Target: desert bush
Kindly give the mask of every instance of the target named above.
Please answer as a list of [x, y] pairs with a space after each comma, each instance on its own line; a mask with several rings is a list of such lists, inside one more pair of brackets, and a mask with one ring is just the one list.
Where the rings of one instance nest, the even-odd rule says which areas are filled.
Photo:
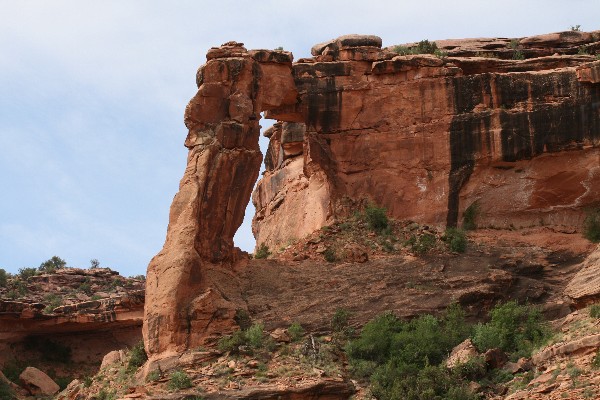
[[248, 329], [235, 331], [232, 335], [223, 336], [218, 342], [218, 348], [222, 351], [228, 351], [235, 354], [239, 352], [241, 346], [246, 346], [252, 349], [258, 349], [265, 348], [268, 350], [272, 350], [274, 343], [269, 337], [266, 337], [263, 324], [256, 323], [251, 325]]
[[469, 365], [459, 372], [448, 371], [441, 363], [450, 350], [468, 336], [469, 330], [464, 320], [464, 311], [457, 305], [451, 305], [441, 319], [427, 314], [410, 321], [401, 320], [390, 313], [385, 313], [375, 318], [364, 326], [358, 338], [349, 342], [345, 349], [349, 357], [351, 372], [359, 377], [371, 377], [371, 390], [377, 399], [470, 399], [475, 397], [466, 389], [466, 385], [462, 375], [479, 375], [481, 365]]
[[266, 244], [262, 243], [258, 248], [254, 256], [255, 259], [264, 259], [268, 258], [271, 254], [269, 248]]
[[128, 363], [127, 370], [130, 372], [136, 371], [140, 367], [146, 362], [148, 358], [145, 350], [143, 341], [140, 340], [136, 345], [134, 345], [130, 352], [130, 357]]
[[100, 263], [99, 260], [95, 259], [91, 259], [90, 262], [90, 268], [98, 268], [100, 267]]
[[35, 268], [25, 267], [24, 268], [20, 268], [18, 272], [19, 273], [19, 277], [24, 281], [27, 281], [28, 278], [36, 275], [37, 274], [37, 270]]
[[299, 341], [303, 336], [305, 332], [303, 328], [299, 323], [295, 322], [291, 324], [291, 325], [287, 330], [288, 334], [289, 334], [292, 341], [295, 342]]
[[104, 388], [102, 388], [98, 393], [96, 396], [96, 400], [115, 400], [116, 398], [116, 392], [117, 391]]
[[42, 310], [46, 313], [50, 313], [53, 312], [56, 308], [62, 305], [63, 303], [62, 297], [54, 293], [51, 293], [44, 296], [44, 302], [47, 306]]
[[426, 39], [420, 41], [417, 45], [411, 48], [404, 46], [395, 46], [394, 49], [395, 52], [401, 55], [416, 54], [436, 54], [441, 53], [437, 46], [436, 42], [431, 42]]
[[149, 372], [146, 378], [146, 381], [149, 382], [153, 382], [159, 380], [161, 377], [159, 370], [154, 370], [150, 372]]
[[331, 263], [337, 261], [337, 255], [335, 249], [332, 247], [327, 247], [323, 253], [323, 256], [326, 261]]
[[533, 349], [543, 344], [550, 337], [550, 332], [547, 326], [543, 322], [541, 313], [536, 309], [530, 306], [524, 305], [520, 305], [515, 301], [510, 301], [506, 303], [496, 305], [490, 312], [490, 321], [484, 324], [478, 324], [474, 329], [474, 333], [472, 339], [476, 347], [481, 351], [485, 351], [492, 348], [499, 348], [508, 353], [513, 353], [515, 357], [524, 356], [530, 356]]
[[413, 252], [421, 255], [425, 254], [435, 247], [436, 238], [433, 234], [425, 233], [419, 236], [412, 235], [407, 242]]
[[9, 274], [8, 276], [8, 274], [5, 269], [0, 268], [0, 287], [6, 287]]
[[589, 210], [586, 217], [584, 221], [584, 236], [589, 240], [594, 243], [600, 242], [600, 209], [595, 209], [593, 210]]
[[378, 207], [372, 204], [366, 206], [364, 211], [365, 219], [368, 224], [370, 229], [379, 234], [383, 232], [388, 228], [389, 222], [387, 215], [387, 210], [382, 207]]
[[40, 266], [37, 270], [47, 273], [52, 273], [58, 269], [63, 268], [66, 266], [66, 261], [57, 256], [54, 256], [40, 264]]
[[331, 320], [331, 327], [333, 331], [339, 333], [344, 332], [348, 328], [349, 324], [350, 313], [347, 309], [338, 308], [335, 312]]
[[479, 213], [479, 206], [478, 202], [474, 202], [467, 207], [463, 213], [463, 219], [462, 228], [465, 230], [475, 230], [477, 227], [476, 220]]
[[252, 324], [251, 318], [248, 312], [244, 309], [237, 309], [234, 318], [234, 320], [241, 330], [247, 330]]
[[264, 326], [259, 323], [255, 323], [246, 330], [246, 335], [247, 341], [250, 346], [254, 348], [259, 348], [263, 347], [264, 341]]
[[59, 386], [61, 391], [65, 389], [73, 380], [74, 379], [73, 377], [63, 376], [56, 376], [58, 377], [54, 377], [53, 379], [58, 386]]
[[600, 304], [595, 304], [590, 306], [589, 313], [590, 317], [595, 318], [600, 318]]
[[188, 374], [181, 370], [177, 370], [172, 372], [170, 376], [170, 380], [168, 384], [168, 388], [172, 390], [179, 390], [189, 388], [193, 386], [192, 381]]
[[446, 243], [451, 251], [460, 253], [464, 253], [466, 251], [467, 243], [467, 238], [465, 233], [463, 229], [457, 228], [447, 228], [442, 238]]

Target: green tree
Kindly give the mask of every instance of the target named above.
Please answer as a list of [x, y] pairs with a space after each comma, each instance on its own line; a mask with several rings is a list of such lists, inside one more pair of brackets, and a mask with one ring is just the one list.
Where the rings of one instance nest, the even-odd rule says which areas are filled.
[[6, 287], [7, 282], [9, 274], [4, 269], [0, 268], [0, 287]]
[[57, 256], [53, 256], [53, 257], [46, 261], [42, 263], [38, 269], [43, 272], [48, 273], [52, 273], [58, 269], [63, 268], [66, 266], [66, 261]]

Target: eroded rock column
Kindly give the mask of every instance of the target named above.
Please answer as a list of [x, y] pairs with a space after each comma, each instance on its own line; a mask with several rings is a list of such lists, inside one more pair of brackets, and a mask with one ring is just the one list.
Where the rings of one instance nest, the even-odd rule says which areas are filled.
[[243, 220], [244, 212], [259, 172], [262, 156], [258, 145], [260, 112], [296, 102], [297, 95], [291, 72], [292, 56], [290, 52], [261, 50], [247, 51], [241, 43], [230, 42], [218, 48], [212, 48], [207, 55], [207, 63], [198, 69], [197, 78], [198, 92], [190, 101], [185, 112], [185, 124], [189, 131], [185, 144], [189, 151], [186, 169], [178, 192], [171, 205], [167, 235], [163, 250], [150, 261], [147, 276], [145, 317], [143, 330], [146, 349], [151, 356], [167, 352], [178, 352], [204, 343], [211, 334], [225, 332], [231, 329], [238, 292], [234, 276], [228, 272], [236, 254], [233, 244], [233, 237]]

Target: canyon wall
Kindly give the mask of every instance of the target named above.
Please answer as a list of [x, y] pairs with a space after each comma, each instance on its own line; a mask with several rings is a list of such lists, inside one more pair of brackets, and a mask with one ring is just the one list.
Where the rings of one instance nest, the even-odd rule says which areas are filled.
[[[581, 222], [584, 208], [597, 202], [600, 186], [599, 160], [600, 124], [600, 63], [591, 55], [573, 55], [579, 45], [595, 51], [598, 36], [581, 32], [526, 38], [515, 44], [507, 39], [446, 42], [447, 55], [400, 55], [383, 47], [380, 37], [349, 35], [312, 47], [313, 57], [292, 63], [291, 52], [245, 49], [241, 43], [231, 42], [209, 50], [206, 63], [197, 72], [198, 91], [186, 108], [188, 163], [170, 211], [168, 232], [163, 249], [149, 262], [143, 332], [147, 353], [155, 359], [202, 345], [212, 338], [233, 329], [236, 309], [244, 303], [236, 270], [241, 254], [233, 245], [233, 236], [241, 223], [262, 161], [258, 143], [260, 113], [279, 121], [264, 134], [271, 139], [265, 159], [266, 170], [252, 197], [257, 210], [252, 226], [258, 243], [275, 247], [300, 238], [337, 219], [347, 217], [370, 202], [386, 208], [392, 217], [440, 225], [457, 226], [465, 209], [477, 202], [479, 210], [477, 223], [500, 227], [515, 225], [552, 224], [575, 230]], [[507, 55], [517, 56], [523, 60], [507, 60]]]
[[[483, 39], [439, 42], [447, 54], [429, 55], [398, 55], [389, 49], [381, 49], [381, 39], [371, 36], [344, 36], [312, 48], [313, 58], [297, 60], [292, 69], [299, 96], [297, 104], [268, 111], [267, 117], [283, 121], [267, 132], [271, 142], [265, 160], [266, 171], [252, 197], [257, 210], [253, 222], [253, 230], [258, 243], [280, 248], [337, 219], [347, 217], [368, 203], [385, 207], [391, 217], [442, 226], [460, 226], [463, 211], [476, 202], [478, 225], [500, 228], [551, 225], [570, 230], [578, 230], [584, 218], [584, 209], [598, 202], [600, 191], [600, 61], [578, 49], [597, 49], [599, 35], [581, 32], [564, 32], [512, 41], [508, 39]], [[520, 60], [502, 59], [515, 56], [522, 57], [537, 56]]]

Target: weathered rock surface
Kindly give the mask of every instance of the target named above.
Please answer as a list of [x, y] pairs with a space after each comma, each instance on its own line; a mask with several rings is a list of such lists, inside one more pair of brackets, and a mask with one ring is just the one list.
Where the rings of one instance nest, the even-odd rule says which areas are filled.
[[[230, 263], [238, 256], [233, 246], [233, 236], [243, 220], [245, 209], [258, 174], [262, 157], [258, 145], [260, 112], [282, 106], [295, 104], [297, 93], [291, 72], [291, 56], [289, 52], [261, 50], [248, 52], [241, 43], [229, 42], [218, 48], [210, 49], [206, 62], [197, 73], [198, 93], [190, 100], [185, 113], [185, 123], [189, 131], [185, 143], [189, 150], [187, 167], [171, 207], [166, 241], [162, 250], [151, 262], [148, 268], [144, 333], [146, 348], [151, 355], [182, 350], [201, 344], [213, 332], [221, 333], [230, 329], [236, 306], [235, 277], [228, 273]], [[235, 288], [231, 291], [227, 290], [228, 283]]]
[[576, 306], [581, 307], [596, 302], [600, 299], [600, 245], [595, 251], [591, 253], [581, 265], [581, 268], [565, 289], [565, 294]]
[[467, 339], [461, 343], [452, 349], [452, 350], [446, 361], [447, 368], [453, 368], [459, 365], [463, 364], [467, 362], [473, 358], [478, 356], [479, 354], [477, 350], [470, 339]]
[[51, 396], [57, 393], [61, 388], [47, 375], [45, 373], [34, 367], [28, 367], [20, 374], [19, 378], [23, 384], [24, 387], [33, 395], [44, 395]]
[[[353, 212], [368, 201], [386, 207], [391, 217], [438, 225], [459, 225], [464, 210], [476, 202], [479, 207], [478, 224], [503, 228], [547, 225], [577, 230], [581, 225], [585, 207], [592, 206], [600, 194], [600, 89], [599, 82], [600, 61], [589, 55], [576, 55], [579, 45], [593, 52], [600, 36], [582, 32], [563, 32], [518, 40], [504, 39], [484, 39], [438, 42], [438, 46], [449, 53], [450, 57], [423, 55], [399, 56], [378, 47], [378, 43], [370, 36], [358, 37], [346, 42], [343, 37], [312, 47], [313, 59], [305, 59], [291, 66], [300, 100], [294, 105], [271, 109], [266, 117], [304, 125], [302, 153], [298, 153], [300, 135], [295, 135], [293, 151], [285, 139], [286, 122], [275, 125], [269, 133], [270, 145], [265, 161], [266, 170], [252, 197], [257, 210], [253, 222], [253, 230], [258, 243], [278, 248]], [[524, 60], [511, 60], [516, 48], [523, 52]], [[496, 58], [473, 57], [484, 50]], [[370, 57], [357, 56], [369, 51]]]
[[[574, 55], [574, 45], [595, 52], [597, 35], [562, 33], [512, 42], [508, 39], [475, 40], [499, 59], [473, 57], [457, 45], [451, 58], [428, 55], [399, 55], [381, 47], [380, 37], [357, 35], [344, 36], [313, 47], [313, 58], [293, 63], [289, 52], [261, 50], [247, 51], [240, 43], [230, 42], [208, 51], [207, 62], [197, 72], [198, 91], [186, 108], [188, 164], [170, 211], [169, 227], [164, 248], [149, 264], [144, 333], [146, 348], [151, 356], [169, 355], [204, 343], [212, 335], [230, 331], [235, 308], [244, 302], [235, 265], [241, 255], [233, 248], [233, 235], [240, 224], [261, 161], [258, 142], [260, 112], [280, 121], [264, 134], [271, 140], [265, 160], [266, 170], [252, 197], [257, 211], [252, 225], [258, 243], [275, 248], [285, 247], [328, 223], [348, 216], [369, 202], [386, 207], [390, 216], [441, 227], [458, 225], [465, 210], [476, 203], [478, 208], [477, 225], [497, 228], [545, 226], [576, 232], [583, 219], [583, 209], [597, 201], [600, 189], [600, 88], [596, 79], [600, 63], [591, 55]], [[462, 303], [485, 297], [490, 285], [503, 285], [512, 278], [503, 271], [493, 271], [485, 283], [480, 280], [459, 296]], [[522, 288], [536, 298], [544, 297], [544, 287]], [[525, 60], [510, 60], [517, 50], [522, 50]]]

